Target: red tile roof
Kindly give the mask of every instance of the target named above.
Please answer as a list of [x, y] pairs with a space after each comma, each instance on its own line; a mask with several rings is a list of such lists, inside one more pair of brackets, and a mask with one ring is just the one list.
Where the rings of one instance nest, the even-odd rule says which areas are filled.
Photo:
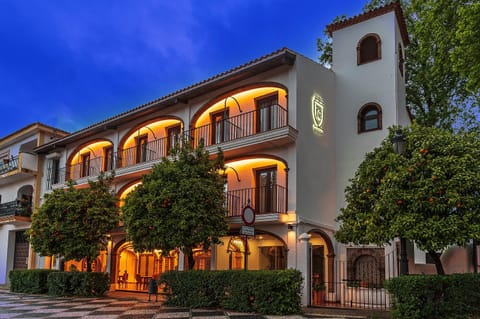
[[396, 1], [389, 4], [350, 18], [345, 20], [339, 21], [331, 24], [327, 26], [327, 30], [331, 36], [333, 32], [356, 24], [385, 14], [394, 11], [398, 22], [402, 39], [405, 46], [409, 44], [409, 39], [404, 16], [403, 11], [399, 2]]

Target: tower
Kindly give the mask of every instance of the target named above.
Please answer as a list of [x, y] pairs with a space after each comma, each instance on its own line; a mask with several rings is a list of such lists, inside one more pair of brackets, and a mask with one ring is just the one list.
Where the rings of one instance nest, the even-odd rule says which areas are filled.
[[406, 108], [405, 97], [404, 48], [409, 42], [402, 10], [398, 1], [390, 4], [348, 19], [332, 24], [327, 27], [332, 36], [333, 44], [333, 63], [332, 68], [335, 74], [336, 94], [336, 115], [335, 119], [336, 151], [337, 165], [336, 169], [337, 183], [337, 210], [344, 206], [344, 190], [348, 183], [349, 178], [353, 177], [356, 169], [363, 159], [365, 154], [380, 144], [383, 139], [388, 135], [388, 127], [395, 125], [410, 125], [410, 118]]

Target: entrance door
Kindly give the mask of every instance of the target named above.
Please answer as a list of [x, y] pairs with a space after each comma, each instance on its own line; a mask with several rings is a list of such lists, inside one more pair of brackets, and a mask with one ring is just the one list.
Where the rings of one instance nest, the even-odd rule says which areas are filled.
[[143, 135], [136, 138], [136, 163], [141, 163], [146, 161], [147, 159], [147, 149], [148, 139], [148, 135]]
[[103, 171], [109, 171], [113, 169], [114, 168], [113, 161], [113, 147], [111, 146], [104, 148], [104, 163]]
[[27, 269], [28, 267], [28, 260], [29, 246], [28, 242], [25, 237], [25, 231], [17, 231], [15, 234], [15, 242], [14, 265], [14, 269]]
[[278, 94], [273, 95], [269, 96], [256, 100], [256, 132], [258, 133], [268, 131], [274, 129], [278, 127]]
[[86, 154], [81, 155], [82, 160], [81, 173], [81, 177], [85, 177], [90, 175], [90, 153], [86, 153]]
[[325, 249], [323, 245], [312, 245], [310, 250], [311, 272], [312, 298], [312, 304], [320, 304], [324, 303], [325, 299], [326, 286], [325, 279]]
[[167, 143], [165, 155], [168, 155], [169, 151], [174, 148], [181, 143], [180, 137], [181, 135], [181, 125], [176, 125], [171, 127], [167, 128]]
[[228, 109], [215, 113], [211, 114], [212, 132], [212, 144], [216, 144], [224, 142], [229, 140], [229, 134]]
[[255, 208], [257, 213], [271, 213], [275, 212], [276, 208], [276, 197], [277, 169], [275, 166], [274, 168], [264, 169], [256, 171], [256, 199]]

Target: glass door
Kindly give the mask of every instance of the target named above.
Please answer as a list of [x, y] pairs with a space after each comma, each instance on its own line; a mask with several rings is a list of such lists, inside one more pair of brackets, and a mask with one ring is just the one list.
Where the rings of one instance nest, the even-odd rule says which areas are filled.
[[256, 199], [255, 208], [257, 213], [271, 213], [275, 212], [276, 208], [276, 197], [277, 169], [276, 167], [272, 168], [257, 170], [256, 173]]

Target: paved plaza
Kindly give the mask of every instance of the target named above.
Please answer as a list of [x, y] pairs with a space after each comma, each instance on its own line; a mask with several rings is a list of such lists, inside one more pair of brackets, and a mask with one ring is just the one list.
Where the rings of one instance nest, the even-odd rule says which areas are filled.
[[34, 295], [16, 294], [4, 291], [0, 291], [0, 319], [9, 318], [44, 318], [71, 319], [75, 318], [96, 319], [139, 319], [170, 318], [181, 319], [185, 318], [206, 319], [262, 319], [285, 318], [297, 319], [308, 318], [366, 318], [361, 316], [343, 316], [306, 314], [302, 316], [266, 316], [248, 313], [242, 313], [217, 310], [179, 308], [163, 306], [161, 302], [148, 302], [144, 296], [140, 298], [121, 298], [109, 296], [100, 298], [70, 298], [54, 297], [42, 295]]

